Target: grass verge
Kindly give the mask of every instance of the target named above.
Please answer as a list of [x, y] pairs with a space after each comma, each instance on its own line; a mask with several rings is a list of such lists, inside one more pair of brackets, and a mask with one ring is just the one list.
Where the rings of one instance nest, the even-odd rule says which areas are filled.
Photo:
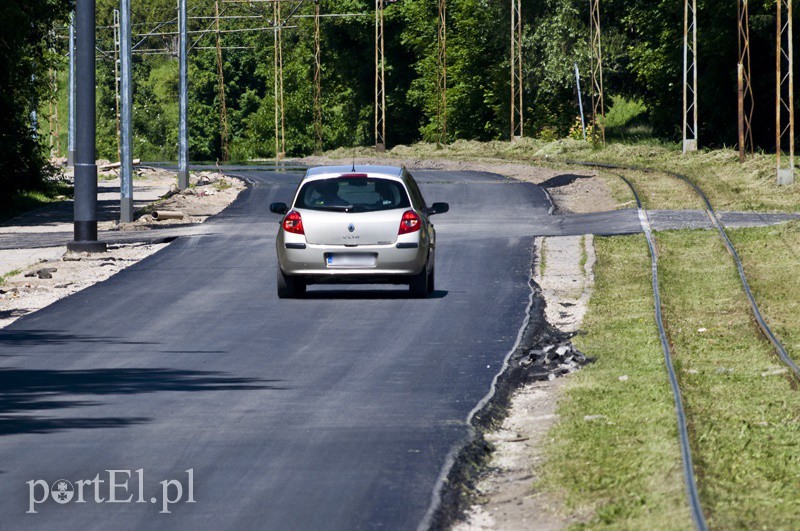
[[690, 516], [684, 500], [679, 448], [671, 398], [653, 318], [653, 301], [649, 278], [650, 270], [644, 235], [596, 239], [595, 289], [584, 325], [587, 334], [576, 338], [579, 347], [597, 360], [571, 376], [559, 407], [560, 420], [551, 433], [542, 487], [552, 491], [562, 491], [569, 509], [592, 528], [607, 526], [638, 529], [674, 529], [691, 527]]
[[[800, 482], [800, 393], [754, 325], [732, 262], [714, 231], [672, 231], [657, 234], [660, 258], [660, 280], [666, 325], [685, 402], [702, 503], [711, 528], [791, 529], [800, 518], [796, 495]], [[595, 238], [598, 259], [595, 271], [597, 282], [585, 323], [586, 335], [577, 339], [580, 347], [598, 360], [571, 378], [559, 409], [561, 420], [551, 434], [543, 488], [563, 491], [569, 507], [591, 527], [632, 528], [690, 528], [681, 471], [673, 407], [655, 327], [649, 280], [649, 263], [643, 237]], [[767, 316], [780, 315], [774, 322], [790, 351], [798, 352], [796, 325], [800, 309], [793, 297], [800, 283], [789, 274], [800, 247], [800, 223], [778, 227], [731, 231], [731, 236], [741, 252], [755, 292]]]
[[[800, 395], [769, 345], [756, 328], [733, 264], [714, 231], [684, 231], [658, 234], [663, 274], [661, 278], [667, 327], [673, 346], [688, 416], [692, 426], [692, 440], [699, 477], [701, 497], [711, 526], [721, 528], [742, 528], [787, 529], [795, 527], [800, 515], [796, 494], [800, 485], [800, 457], [796, 450], [800, 442]], [[769, 263], [773, 258], [766, 253], [762, 259]]]
[[771, 227], [753, 228], [733, 230], [728, 231], [729, 236], [740, 255], [753, 293], [773, 332], [777, 334], [789, 354], [796, 362], [800, 363], [800, 297], [800, 279], [795, 268], [800, 261], [800, 223], [794, 222]]

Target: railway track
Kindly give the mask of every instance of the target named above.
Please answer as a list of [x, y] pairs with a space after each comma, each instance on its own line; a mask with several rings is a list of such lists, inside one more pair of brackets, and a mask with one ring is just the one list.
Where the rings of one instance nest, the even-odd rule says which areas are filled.
[[788, 354], [784, 346], [770, 328], [753, 295], [740, 258], [725, 230], [716, 211], [708, 198], [699, 186], [688, 177], [674, 172], [601, 163], [568, 161], [568, 164], [595, 168], [605, 170], [623, 180], [630, 189], [634, 197], [651, 258], [652, 286], [655, 302], [655, 316], [674, 401], [680, 441], [684, 479], [690, 511], [696, 530], [707, 530], [707, 525], [699, 496], [689, 440], [688, 427], [682, 395], [675, 370], [671, 350], [664, 326], [658, 277], [658, 257], [655, 238], [651, 229], [646, 209], [644, 209], [634, 184], [619, 171], [634, 171], [646, 173], [660, 173], [677, 179], [689, 185], [703, 202], [707, 214], [736, 265], [742, 287], [746, 295], [753, 316], [763, 334], [770, 342], [779, 358], [793, 373], [796, 379], [800, 380], [800, 368]]

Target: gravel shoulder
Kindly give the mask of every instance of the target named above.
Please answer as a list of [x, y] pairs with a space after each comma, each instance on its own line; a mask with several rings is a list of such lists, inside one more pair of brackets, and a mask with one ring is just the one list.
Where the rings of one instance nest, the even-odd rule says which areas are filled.
[[[485, 433], [483, 438], [493, 446], [493, 453], [486, 468], [479, 478], [475, 487], [476, 499], [453, 529], [460, 531], [503, 530], [552, 530], [561, 529], [575, 522], [563, 516], [566, 512], [560, 499], [537, 488], [544, 458], [544, 448], [550, 429], [558, 422], [557, 407], [565, 379], [554, 377], [548, 380], [538, 381], [524, 385], [513, 394], [507, 414], [499, 428]], [[579, 331], [593, 290], [595, 255], [592, 235], [578, 236], [536, 238], [536, 265], [533, 279], [539, 286], [546, 302], [545, 313], [548, 322], [560, 332], [569, 335]]]

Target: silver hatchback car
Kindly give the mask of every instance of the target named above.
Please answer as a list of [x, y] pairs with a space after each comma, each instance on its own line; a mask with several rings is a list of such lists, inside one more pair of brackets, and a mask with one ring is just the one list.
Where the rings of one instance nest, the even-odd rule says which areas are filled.
[[310, 283], [379, 283], [408, 284], [412, 296], [422, 298], [434, 291], [436, 234], [429, 216], [449, 211], [448, 203], [435, 203], [428, 208], [416, 182], [404, 167], [352, 166], [310, 168], [298, 187], [291, 206], [284, 203], [272, 203], [271, 212], [283, 215], [276, 242], [278, 260], [277, 289], [279, 298], [301, 297]]

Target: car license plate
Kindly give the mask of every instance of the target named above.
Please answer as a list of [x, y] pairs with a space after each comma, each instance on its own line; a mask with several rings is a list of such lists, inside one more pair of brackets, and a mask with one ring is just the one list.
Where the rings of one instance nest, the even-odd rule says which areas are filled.
[[377, 264], [377, 254], [371, 253], [326, 253], [325, 257], [327, 266], [335, 268], [337, 267], [346, 268], [374, 268]]

